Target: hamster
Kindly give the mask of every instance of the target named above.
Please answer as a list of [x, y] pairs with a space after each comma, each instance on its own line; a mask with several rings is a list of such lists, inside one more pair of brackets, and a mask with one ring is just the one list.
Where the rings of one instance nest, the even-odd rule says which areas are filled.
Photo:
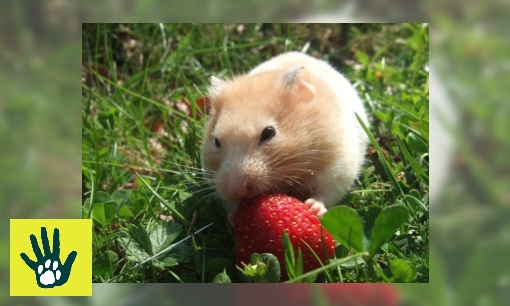
[[213, 76], [208, 91], [208, 96], [211, 108], [202, 145], [202, 158], [206, 177], [210, 179], [224, 203], [224, 207], [231, 217], [240, 200], [251, 198], [261, 193], [284, 193], [302, 200], [317, 216], [322, 216], [332, 205], [337, 204], [348, 191], [357, 177], [363, 164], [368, 138], [355, 116], [355, 111], [368, 127], [368, 121], [364, 107], [356, 91], [347, 79], [326, 62], [298, 52], [287, 52], [262, 63], [246, 74], [237, 76], [229, 80], [221, 80]]

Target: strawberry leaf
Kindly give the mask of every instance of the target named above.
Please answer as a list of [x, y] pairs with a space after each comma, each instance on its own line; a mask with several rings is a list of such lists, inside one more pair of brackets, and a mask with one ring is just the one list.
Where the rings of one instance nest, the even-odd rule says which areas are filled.
[[149, 236], [151, 241], [151, 244], [153, 248], [153, 254], [156, 254], [168, 247], [177, 237], [181, 231], [183, 227], [179, 224], [173, 223], [167, 222], [169, 223], [158, 223], [153, 227], [151, 232]]
[[360, 217], [355, 210], [346, 206], [338, 206], [329, 209], [324, 215], [321, 220], [322, 224], [326, 229], [335, 239], [355, 252], [359, 252], [363, 251], [363, 230]]
[[370, 240], [370, 251], [369, 249], [370, 256], [374, 256], [379, 248], [390, 240], [396, 232], [399, 227], [408, 219], [409, 215], [408, 210], [404, 206], [398, 205], [393, 205], [385, 208], [378, 216], [374, 223], [372, 232]]
[[[142, 225], [129, 225], [127, 233], [129, 238], [119, 238], [118, 242], [125, 250], [129, 260], [137, 262], [142, 262], [169, 247], [183, 228], [179, 225], [171, 223], [157, 223], [149, 227], [150, 234]], [[178, 262], [187, 260], [188, 256], [188, 249], [184, 244], [180, 244], [169, 250], [151, 261], [153, 265], [160, 268], [173, 266], [178, 264]]]
[[121, 246], [125, 249], [127, 257], [130, 261], [141, 262], [147, 259], [152, 255], [153, 255], [151, 242], [149, 236], [144, 227], [139, 224], [136, 225], [130, 224], [127, 231], [128, 238], [119, 238], [118, 241]]
[[[182, 226], [179, 224], [167, 222], [169, 223], [157, 223], [152, 227], [149, 235], [154, 254], [157, 254], [163, 251], [173, 243], [182, 230]], [[170, 267], [178, 264], [178, 262], [187, 261], [189, 256], [189, 248], [184, 244], [179, 244], [172, 249], [158, 257], [154, 259], [153, 264], [154, 266], [162, 268], [166, 267]]]

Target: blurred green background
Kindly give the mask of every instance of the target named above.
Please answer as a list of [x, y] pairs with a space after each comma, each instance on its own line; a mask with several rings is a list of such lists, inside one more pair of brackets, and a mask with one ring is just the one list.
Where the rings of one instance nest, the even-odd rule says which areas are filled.
[[[200, 6], [193, 2], [131, 1], [113, 1], [73, 3], [59, 0], [35, 1], [5, 1], [0, 12], [0, 157], [0, 208], [3, 219], [0, 246], [8, 250], [9, 218], [80, 218], [81, 173], [80, 70], [79, 63], [81, 34], [79, 21], [205, 21], [228, 22], [232, 21], [297, 20], [332, 22], [353, 21], [430, 21], [431, 78], [430, 85], [431, 145], [431, 284], [399, 286], [400, 293], [409, 305], [504, 305], [510, 303], [510, 265], [506, 262], [510, 254], [510, 191], [509, 124], [510, 106], [507, 101], [509, 86], [510, 17], [509, 1], [492, 2], [466, 1], [460, 6], [454, 1], [417, 1], [413, 7], [406, 5], [407, 1], [345, 2], [320, 1], [303, 4], [298, 1], [243, 3], [222, 1]], [[195, 304], [201, 301], [222, 301], [229, 306], [231, 293], [237, 288], [230, 286], [223, 288], [152, 285], [103, 285], [94, 285], [93, 298], [8, 298], [9, 285], [0, 286], [0, 304], [81, 305], [105, 303], [127, 305], [153, 298], [155, 302], [181, 305], [184, 298], [193, 299]], [[9, 263], [6, 250], [0, 258], [0, 280], [8, 285]], [[185, 292], [192, 291], [200, 290], [200, 295]]]

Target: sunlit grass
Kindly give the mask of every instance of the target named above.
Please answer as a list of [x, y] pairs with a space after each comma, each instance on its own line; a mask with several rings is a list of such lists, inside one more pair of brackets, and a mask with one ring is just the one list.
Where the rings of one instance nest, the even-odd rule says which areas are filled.
[[[371, 133], [380, 148], [368, 148], [366, 165], [353, 190], [341, 203], [354, 208], [400, 204], [408, 208], [412, 215], [391, 242], [385, 246], [378, 260], [381, 269], [391, 277], [388, 261], [397, 258], [406, 260], [418, 274], [414, 282], [428, 282], [428, 143], [428, 27], [417, 24], [395, 25], [290, 25], [256, 24], [164, 25], [156, 24], [100, 25], [90, 24], [85, 27], [83, 43], [83, 138], [82, 158], [84, 202], [84, 217], [94, 216], [94, 282], [104, 282], [124, 272], [115, 282], [209, 282], [224, 269], [233, 281], [237, 281], [233, 259], [234, 236], [226, 222], [226, 217], [212, 190], [205, 185], [200, 172], [200, 145], [205, 117], [197, 101], [201, 101], [211, 75], [228, 76], [244, 72], [272, 56], [288, 50], [305, 50], [308, 54], [328, 60], [342, 71], [355, 85], [366, 105], [371, 122]], [[119, 243], [121, 237], [134, 239], [132, 226], [139, 225], [147, 230], [147, 235], [153, 234], [153, 223], [165, 223], [171, 220], [182, 225], [182, 230], [168, 229], [164, 236], [175, 236], [173, 241], [178, 241], [211, 223], [211, 227], [182, 244], [174, 262], [164, 264], [152, 262], [130, 271], [137, 263]], [[343, 281], [361, 282], [367, 281], [357, 267], [342, 267]]]

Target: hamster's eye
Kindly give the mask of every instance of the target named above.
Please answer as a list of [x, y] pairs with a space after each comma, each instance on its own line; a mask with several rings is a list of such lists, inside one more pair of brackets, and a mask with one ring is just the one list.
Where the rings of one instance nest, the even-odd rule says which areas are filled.
[[218, 148], [222, 147], [221, 146], [221, 145], [218, 139], [216, 137], [215, 139], [215, 146]]
[[268, 141], [274, 137], [276, 133], [276, 130], [272, 127], [267, 127], [262, 131], [261, 135], [260, 142]]

